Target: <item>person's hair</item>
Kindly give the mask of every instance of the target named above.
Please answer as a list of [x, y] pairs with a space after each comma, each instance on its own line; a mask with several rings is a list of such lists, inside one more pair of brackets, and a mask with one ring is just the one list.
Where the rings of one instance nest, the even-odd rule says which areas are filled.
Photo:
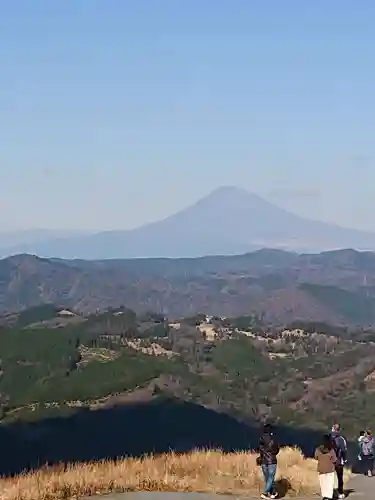
[[322, 441], [322, 445], [326, 448], [330, 450], [331, 448], [332, 450], [333, 444], [332, 439], [330, 435], [329, 434], [325, 434], [323, 437]]
[[271, 434], [272, 432], [272, 428], [271, 424], [265, 424], [263, 428], [263, 432], [266, 434]]
[[363, 436], [367, 433], [365, 431], [361, 431], [360, 434], [360, 436]]
[[369, 428], [366, 432], [366, 433], [368, 436], [372, 436], [372, 432]]

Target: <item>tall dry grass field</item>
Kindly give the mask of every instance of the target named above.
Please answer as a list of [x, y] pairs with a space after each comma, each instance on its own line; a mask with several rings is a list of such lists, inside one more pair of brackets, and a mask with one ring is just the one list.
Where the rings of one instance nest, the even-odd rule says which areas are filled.
[[[97, 463], [87, 463], [34, 471], [11, 479], [0, 479], [0, 500], [50, 500], [67, 499], [113, 492], [140, 491], [166, 491], [206, 492], [234, 494], [258, 494], [264, 485], [260, 469], [256, 465], [256, 453], [238, 453], [224, 454], [220, 451], [195, 451], [187, 454], [171, 454], [134, 459], [129, 458], [116, 461], [105, 461]], [[281, 487], [289, 486], [288, 495], [305, 495], [319, 493], [316, 461], [304, 458], [299, 450], [294, 448], [283, 448], [279, 456], [278, 479]]]

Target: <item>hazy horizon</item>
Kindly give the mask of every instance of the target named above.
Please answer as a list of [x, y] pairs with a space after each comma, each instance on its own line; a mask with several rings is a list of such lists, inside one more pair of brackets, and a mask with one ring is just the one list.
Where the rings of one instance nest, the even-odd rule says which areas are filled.
[[363, 0], [360, 7], [350, 1], [313, 2], [262, 0], [216, 1], [215, 6], [196, 0], [187, 3], [168, 0], [122, 2], [96, 0], [58, 3], [41, 0], [35, 4], [21, 0], [3, 5], [0, 26], [2, 73], [0, 92], [2, 151], [0, 178], [0, 232], [38, 228], [91, 231], [134, 228], [165, 217], [188, 206], [219, 186], [238, 185], [293, 213], [311, 219], [374, 232], [375, 145], [373, 139], [375, 66], [373, 62], [375, 3]]
[[[255, 193], [252, 193], [243, 188], [236, 186], [220, 186], [213, 190], [209, 191], [203, 196], [197, 199], [192, 200], [190, 204], [182, 207], [174, 212], [162, 217], [141, 223], [136, 226], [126, 227], [113, 227], [107, 228], [105, 227], [93, 229], [83, 228], [66, 228], [40, 227], [18, 228], [6, 230], [0, 229], [0, 234], [1, 238], [0, 245], [8, 236], [12, 242], [12, 246], [14, 243], [13, 236], [19, 234], [21, 238], [20, 242], [22, 242], [24, 237], [24, 242], [42, 241], [49, 238], [59, 237], [67, 237], [77, 235], [93, 234], [117, 231], [126, 231], [139, 228], [144, 227], [155, 222], [159, 222], [164, 220], [194, 206], [198, 202], [207, 198], [212, 194], [223, 189], [232, 189], [240, 191], [244, 191], [251, 195], [258, 196], [266, 201], [266, 199]], [[316, 218], [307, 216], [303, 216], [294, 211], [282, 207], [277, 203], [269, 201], [274, 206], [287, 211], [288, 213], [300, 216], [307, 220], [323, 222]], [[356, 228], [333, 222], [330, 223], [346, 229], [356, 229]], [[371, 230], [367, 232], [375, 232]]]

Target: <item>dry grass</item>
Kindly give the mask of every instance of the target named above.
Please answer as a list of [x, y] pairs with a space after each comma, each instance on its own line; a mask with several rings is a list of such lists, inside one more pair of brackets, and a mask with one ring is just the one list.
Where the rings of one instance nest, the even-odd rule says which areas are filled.
[[[258, 494], [264, 484], [260, 469], [256, 465], [256, 453], [238, 453], [224, 454], [220, 451], [196, 451], [186, 454], [170, 454], [139, 459], [124, 459], [116, 462], [108, 461], [71, 465], [67, 467], [40, 470], [8, 479], [0, 479], [0, 500], [60, 500], [113, 492], [136, 491], [186, 491], [237, 494]], [[289, 485], [289, 495], [306, 495], [318, 493], [319, 489], [315, 461], [304, 458], [298, 449], [284, 447], [279, 454], [278, 479], [281, 485]]]

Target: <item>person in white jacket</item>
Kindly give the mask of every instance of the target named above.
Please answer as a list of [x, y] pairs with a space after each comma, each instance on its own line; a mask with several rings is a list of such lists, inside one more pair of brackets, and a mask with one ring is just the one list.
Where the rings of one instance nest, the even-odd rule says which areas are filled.
[[364, 440], [365, 436], [365, 431], [361, 431], [357, 441], [358, 441], [359, 451], [358, 456], [358, 460], [361, 461], [362, 459], [362, 441]]

